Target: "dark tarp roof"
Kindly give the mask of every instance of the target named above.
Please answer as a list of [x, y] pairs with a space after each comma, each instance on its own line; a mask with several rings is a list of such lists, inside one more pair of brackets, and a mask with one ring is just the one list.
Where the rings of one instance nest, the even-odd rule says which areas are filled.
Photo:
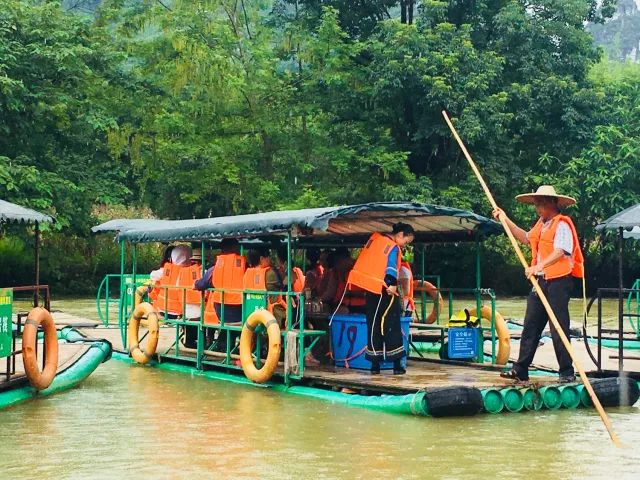
[[612, 216], [596, 227], [596, 231], [611, 230], [615, 230], [619, 228], [623, 228], [628, 231], [631, 231], [635, 227], [640, 227], [640, 204], [637, 204], [622, 211]]
[[390, 202], [379, 202], [359, 205], [270, 212], [233, 216], [186, 220], [113, 220], [92, 228], [93, 232], [117, 231], [119, 240], [134, 242], [209, 241], [227, 237], [253, 237], [277, 235], [293, 230], [300, 243], [322, 240], [338, 242], [345, 238], [360, 241], [375, 231], [389, 231], [394, 223], [401, 221], [411, 224], [416, 231], [416, 241], [467, 241], [475, 239], [475, 234], [490, 235], [502, 233], [502, 228], [499, 223], [468, 211], [447, 207], [416, 203]]
[[9, 222], [13, 221], [31, 223], [49, 223], [53, 221], [52, 217], [38, 212], [34, 210], [2, 200], [0, 200], [0, 222]]

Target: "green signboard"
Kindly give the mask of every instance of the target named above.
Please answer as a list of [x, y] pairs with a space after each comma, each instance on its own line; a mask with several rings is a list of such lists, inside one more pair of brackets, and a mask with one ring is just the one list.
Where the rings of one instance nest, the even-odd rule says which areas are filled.
[[0, 289], [0, 358], [8, 356], [12, 353], [12, 315], [13, 293], [13, 289]]

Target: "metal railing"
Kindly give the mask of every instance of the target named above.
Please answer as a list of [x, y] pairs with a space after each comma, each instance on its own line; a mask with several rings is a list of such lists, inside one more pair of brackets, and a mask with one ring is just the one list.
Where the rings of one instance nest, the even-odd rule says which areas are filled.
[[[267, 297], [281, 296], [288, 304], [287, 311], [292, 313], [287, 315], [282, 331], [283, 341], [283, 349], [286, 353], [289, 340], [288, 332], [295, 333], [297, 344], [298, 367], [297, 372], [284, 372], [285, 381], [302, 378], [305, 370], [305, 357], [327, 331], [309, 329], [305, 327], [304, 294], [295, 292], [240, 290], [208, 288], [209, 296], [215, 292], [221, 292], [220, 324], [211, 324], [204, 321], [206, 305], [204, 291], [201, 297], [199, 315], [195, 318], [188, 318], [186, 296], [191, 288], [182, 286], [155, 286], [159, 290], [164, 290], [164, 305], [155, 302], [160, 312], [162, 323], [176, 330], [172, 344], [158, 355], [160, 359], [167, 358], [196, 364], [197, 368], [202, 369], [204, 365], [208, 365], [241, 370], [241, 366], [235, 364], [232, 357], [238, 347], [229, 342], [232, 332], [240, 332], [249, 314], [250, 296], [255, 302], [256, 296], [262, 299], [265, 307]], [[135, 300], [135, 288], [121, 288], [121, 296], [118, 302], [119, 319], [118, 323], [124, 348], [127, 347], [126, 331]], [[226, 322], [224, 295], [231, 293], [241, 293], [243, 297], [241, 323], [237, 324]], [[121, 277], [113, 274], [104, 278], [95, 301], [99, 310], [103, 299], [108, 310], [110, 299], [109, 294], [113, 277]], [[222, 334], [226, 336], [226, 346], [224, 354], [224, 358], [218, 361], [210, 359], [210, 354], [220, 340]], [[169, 312], [169, 291], [180, 291], [182, 312]], [[197, 328], [196, 354], [194, 355], [191, 348], [184, 346], [187, 328]], [[254, 352], [259, 368], [261, 348], [261, 327], [257, 327], [256, 346]], [[207, 342], [207, 331], [217, 331], [218, 339], [212, 342]], [[105, 322], [108, 318], [107, 314], [103, 314], [98, 310], [100, 318]], [[136, 276], [136, 286], [145, 282]], [[311, 338], [309, 344], [305, 345], [307, 338]], [[293, 307], [294, 302], [299, 308]]]
[[[456, 308], [454, 308], [456, 300], [453, 295], [473, 295], [476, 309], [479, 313], [483, 303], [483, 298], [488, 298], [490, 304], [491, 312], [490, 324], [488, 328], [482, 326], [482, 320], [480, 324], [478, 340], [478, 354], [474, 360], [478, 363], [484, 363], [484, 331], [489, 330], [491, 334], [491, 341], [492, 345], [491, 356], [491, 362], [495, 364], [497, 355], [496, 348], [497, 343], [496, 320], [496, 298], [495, 293], [492, 289], [476, 288], [447, 288], [437, 290], [447, 296], [448, 302], [448, 318], [452, 317]], [[439, 324], [412, 324], [418, 331], [423, 330], [427, 331], [431, 330], [440, 332], [440, 341], [443, 346], [447, 336], [448, 326]], [[457, 300], [458, 303], [464, 301], [468, 302], [467, 297], [463, 300]]]
[[631, 288], [632, 292], [628, 294], [626, 305], [626, 312], [638, 315], [635, 319], [635, 323], [632, 317], [629, 317], [629, 323], [636, 334], [640, 339], [640, 279], [636, 279]]
[[[633, 323], [633, 319], [640, 322], [640, 312], [632, 312], [628, 307], [625, 312], [623, 299], [625, 295], [629, 298], [640, 294], [640, 289], [635, 282], [633, 288], [628, 289], [610, 288], [598, 288], [596, 294], [589, 303], [587, 309], [587, 316], [595, 302], [597, 302], [597, 332], [595, 340], [597, 345], [596, 354], [592, 352], [590, 344], [594, 339], [587, 333], [586, 317], [583, 327], [583, 337], [585, 341], [585, 346], [589, 355], [600, 373], [603, 371], [602, 364], [602, 351], [603, 341], [617, 341], [617, 349], [618, 369], [621, 373], [624, 369], [624, 351], [625, 335], [632, 332], [624, 332], [625, 318], [629, 319]], [[603, 298], [618, 298], [618, 324], [617, 328], [603, 328], [603, 308], [602, 304]], [[635, 331], [633, 333], [637, 335]]]

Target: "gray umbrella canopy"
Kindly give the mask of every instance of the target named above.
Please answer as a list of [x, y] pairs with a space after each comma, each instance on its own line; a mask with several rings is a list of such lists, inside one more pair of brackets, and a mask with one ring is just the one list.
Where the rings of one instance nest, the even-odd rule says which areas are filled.
[[614, 215], [603, 222], [596, 227], [596, 231], [611, 230], [615, 230], [622, 228], [630, 232], [635, 227], [640, 227], [640, 204], [637, 204], [626, 209]]
[[640, 227], [635, 227], [629, 231], [625, 231], [624, 230], [623, 235], [626, 240], [628, 238], [633, 239], [640, 239]]
[[357, 205], [259, 213], [255, 214], [188, 220], [113, 220], [93, 228], [93, 232], [118, 231], [118, 239], [133, 242], [206, 241], [229, 237], [249, 238], [271, 235], [281, 235], [292, 231], [301, 242], [311, 238], [335, 241], [348, 238], [359, 241], [376, 231], [390, 231], [392, 224], [403, 221], [410, 224], [416, 229], [416, 241], [473, 241], [477, 235], [493, 235], [502, 233], [502, 227], [494, 221], [468, 211], [441, 206], [416, 203], [392, 202], [380, 202]]
[[38, 212], [34, 210], [2, 200], [0, 200], [0, 223], [5, 222], [45, 223], [49, 223], [53, 222], [52, 217]]

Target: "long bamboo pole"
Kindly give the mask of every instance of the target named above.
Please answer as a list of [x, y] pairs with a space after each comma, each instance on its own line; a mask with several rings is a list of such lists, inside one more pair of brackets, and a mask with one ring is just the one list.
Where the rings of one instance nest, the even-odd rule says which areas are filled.
[[[585, 372], [577, 358], [571, 346], [570, 342], [562, 329], [556, 316], [544, 293], [540, 287], [538, 282], [533, 274], [529, 279], [543, 304], [549, 317], [557, 332], [562, 342], [570, 355], [583, 383], [591, 398], [593, 404], [596, 408], [608, 432], [611, 439], [616, 447], [622, 447], [619, 439], [613, 430], [612, 425], [608, 417], [594, 391]], [[478, 168], [470, 155], [447, 114], [446, 111], [442, 111], [443, 116], [453, 135], [481, 185], [494, 211], [498, 206], [493, 197]], [[523, 267], [527, 268], [528, 264], [518, 243], [503, 217], [500, 220]]]

